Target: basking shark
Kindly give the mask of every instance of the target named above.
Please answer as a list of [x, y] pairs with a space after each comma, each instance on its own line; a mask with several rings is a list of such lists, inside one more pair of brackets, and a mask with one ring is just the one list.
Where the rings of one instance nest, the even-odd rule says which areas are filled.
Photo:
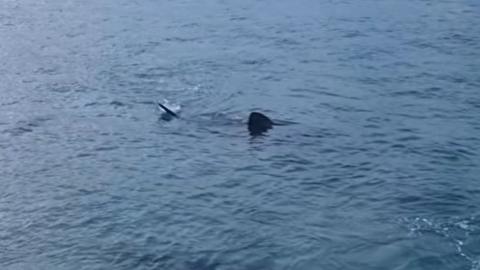
[[[254, 136], [258, 136], [263, 134], [269, 130], [273, 128], [274, 125], [283, 125], [279, 124], [273, 122], [270, 118], [263, 114], [259, 112], [251, 112], [249, 116], [247, 125], [250, 135]], [[179, 115], [161, 103], [157, 103], [160, 109], [163, 111], [160, 118], [165, 121], [169, 121], [176, 118], [179, 118]]]

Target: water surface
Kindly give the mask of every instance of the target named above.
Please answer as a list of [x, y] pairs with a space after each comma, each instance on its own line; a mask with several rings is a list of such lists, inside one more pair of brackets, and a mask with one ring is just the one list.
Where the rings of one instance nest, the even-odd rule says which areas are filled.
[[[476, 0], [340, 1], [221, 1], [111, 1], [4, 1], [0, 2], [0, 226], [0, 269], [166, 269], [190, 270], [302, 269], [480, 269], [480, 159], [479, 155], [480, 135], [480, 4]], [[251, 110], [262, 111], [274, 119], [296, 123], [274, 128], [266, 136], [251, 138], [244, 124]], [[164, 99], [182, 106], [181, 121], [162, 122], [153, 102]]]

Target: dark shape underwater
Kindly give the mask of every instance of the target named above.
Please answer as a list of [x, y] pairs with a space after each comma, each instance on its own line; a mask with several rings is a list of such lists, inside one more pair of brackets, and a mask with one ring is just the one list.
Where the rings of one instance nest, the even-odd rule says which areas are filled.
[[[269, 130], [273, 128], [273, 125], [277, 125], [269, 118], [263, 114], [258, 112], [251, 112], [248, 119], [248, 130], [251, 136], [258, 136], [263, 134]], [[174, 112], [159, 102], [158, 105], [163, 111], [160, 118], [165, 121], [169, 121], [175, 118], [179, 118], [179, 116]]]

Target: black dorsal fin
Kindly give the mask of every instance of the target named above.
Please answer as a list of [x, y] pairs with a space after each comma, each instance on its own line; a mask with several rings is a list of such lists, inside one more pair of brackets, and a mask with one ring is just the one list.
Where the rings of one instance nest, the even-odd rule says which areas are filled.
[[272, 128], [274, 124], [272, 120], [263, 114], [258, 112], [252, 112], [249, 117], [248, 122], [248, 129], [251, 135], [255, 136], [256, 135], [260, 135], [265, 132]]

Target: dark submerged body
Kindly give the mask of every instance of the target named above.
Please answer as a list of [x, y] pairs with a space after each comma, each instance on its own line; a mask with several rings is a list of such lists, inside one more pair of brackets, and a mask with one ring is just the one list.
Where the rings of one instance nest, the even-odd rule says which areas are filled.
[[[263, 114], [258, 112], [253, 112], [249, 114], [248, 125], [248, 130], [251, 136], [256, 136], [261, 135], [266, 132], [270, 129], [272, 129], [274, 124], [272, 120]], [[169, 121], [175, 118], [180, 118], [177, 114], [162, 104], [158, 103], [159, 108], [161, 108], [164, 112], [162, 113], [160, 118], [165, 121]]]

